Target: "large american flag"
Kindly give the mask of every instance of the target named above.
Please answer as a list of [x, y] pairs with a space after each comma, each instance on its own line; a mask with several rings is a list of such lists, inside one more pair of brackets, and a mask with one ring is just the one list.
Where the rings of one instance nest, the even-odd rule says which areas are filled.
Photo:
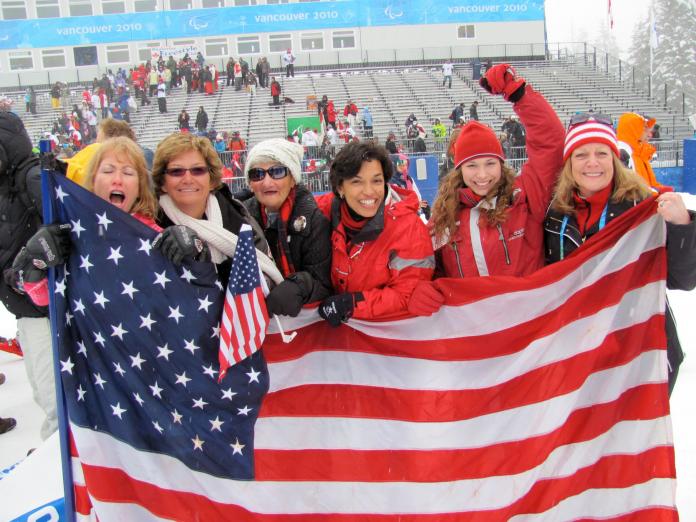
[[[675, 520], [675, 467], [667, 396], [664, 321], [665, 277], [665, 228], [650, 201], [611, 223], [574, 255], [527, 278], [481, 278], [438, 282], [447, 295], [446, 307], [432, 317], [380, 322], [355, 321], [332, 330], [310, 309], [285, 325], [299, 332], [289, 345], [270, 332], [261, 351], [231, 367], [220, 387], [216, 383], [216, 316], [222, 300], [222, 291], [197, 279], [189, 282], [154, 251], [139, 247], [154, 235], [107, 204], [85, 199], [76, 209], [62, 210], [84, 228], [68, 267], [70, 273], [59, 287], [58, 314], [62, 314], [61, 363], [74, 446], [78, 502], [87, 497], [92, 506], [81, 511], [108, 520], [346, 521]], [[58, 179], [65, 206], [83, 192]], [[116, 271], [109, 253], [123, 244]], [[184, 317], [176, 322], [169, 309], [178, 307]], [[79, 269], [85, 255], [93, 267]], [[123, 294], [130, 282], [139, 292]], [[106, 210], [108, 229], [98, 221]], [[102, 291], [109, 302], [98, 304]]]
[[268, 314], [265, 302], [262, 281], [265, 281], [258, 265], [254, 245], [251, 225], [244, 224], [241, 228], [231, 267], [229, 282], [227, 287], [220, 326], [220, 349], [219, 353], [220, 373], [220, 381], [225, 377], [228, 368], [259, 350], [265, 338], [268, 325]]

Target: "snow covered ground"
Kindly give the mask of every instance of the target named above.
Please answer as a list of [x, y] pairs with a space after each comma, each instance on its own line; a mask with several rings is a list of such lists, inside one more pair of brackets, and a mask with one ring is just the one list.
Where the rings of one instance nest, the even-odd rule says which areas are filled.
[[[696, 425], [694, 398], [696, 394], [696, 323], [693, 312], [696, 308], [696, 290], [691, 292], [670, 292], [669, 297], [677, 319], [683, 349], [686, 353], [686, 358], [681, 368], [677, 384], [671, 400], [677, 468], [677, 503], [682, 521], [696, 521]], [[42, 443], [39, 433], [43, 413], [32, 399], [22, 360], [14, 356], [0, 353], [0, 373], [6, 373], [7, 380], [0, 388], [0, 417], [14, 417], [18, 424], [14, 430], [0, 436], [0, 473], [25, 458], [28, 450], [40, 447]], [[16, 324], [13, 317], [0, 304], [0, 336], [14, 337]], [[696, 210], [696, 196], [687, 196], [687, 205]], [[56, 457], [55, 464], [57, 470], [60, 464]], [[7, 505], [8, 499], [3, 499], [3, 505]], [[0, 512], [0, 520], [4, 518]]]

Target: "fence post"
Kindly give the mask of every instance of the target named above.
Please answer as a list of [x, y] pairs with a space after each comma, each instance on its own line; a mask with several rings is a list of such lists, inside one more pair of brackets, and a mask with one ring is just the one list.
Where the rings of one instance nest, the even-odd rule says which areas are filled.
[[651, 98], [652, 80], [651, 76], [649, 74], [648, 76], [648, 97]]
[[596, 71], [597, 65], [597, 52], [596, 47], [593, 47], [593, 67]]
[[622, 79], [622, 61], [619, 59], [618, 65], [619, 81], [623, 80]]
[[685, 93], [683, 90], [682, 95], [682, 116], [684, 116], [686, 115], [685, 98]]
[[606, 65], [605, 70], [608, 77], [609, 74], [609, 53], [607, 52], [605, 53], [606, 61]]
[[583, 50], [584, 64], [587, 65], [587, 43], [585, 42], [583, 42]]
[[632, 88], [635, 89], [635, 66], [633, 66], [632, 69]]
[[668, 87], [666, 82], [664, 85], [664, 107], [667, 108], [668, 104]]

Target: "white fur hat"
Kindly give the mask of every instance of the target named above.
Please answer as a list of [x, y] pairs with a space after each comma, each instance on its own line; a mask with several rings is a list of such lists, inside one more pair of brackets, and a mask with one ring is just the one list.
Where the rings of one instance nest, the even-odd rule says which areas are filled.
[[253, 147], [248, 154], [244, 169], [244, 175], [248, 183], [248, 172], [250, 168], [267, 161], [275, 161], [289, 168], [290, 171], [296, 183], [302, 182], [302, 169], [301, 165], [304, 154], [304, 148], [299, 144], [279, 138], [264, 140]]

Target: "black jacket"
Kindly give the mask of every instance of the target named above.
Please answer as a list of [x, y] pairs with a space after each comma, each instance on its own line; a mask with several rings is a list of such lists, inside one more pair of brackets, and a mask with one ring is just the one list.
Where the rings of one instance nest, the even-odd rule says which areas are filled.
[[[287, 225], [287, 231], [289, 243], [290, 259], [296, 271], [292, 277], [301, 287], [305, 303], [320, 301], [331, 294], [331, 229], [329, 221], [319, 209], [311, 192], [305, 186], [297, 186], [295, 193], [295, 200], [292, 213]], [[279, 260], [277, 233], [276, 228], [272, 227], [265, 230], [266, 237], [276, 260]], [[262, 223], [261, 210], [258, 200], [252, 197], [243, 202], [257, 222]]]
[[[222, 216], [223, 224], [223, 228], [237, 235], [238, 235], [242, 224], [247, 223], [252, 226], [253, 231], [255, 247], [264, 252], [269, 254], [269, 249], [261, 227], [250, 214], [242, 203], [233, 197], [227, 185], [223, 184], [220, 188], [214, 191], [213, 194], [218, 201]], [[226, 288], [233, 259], [229, 258], [217, 265], [218, 275], [223, 286]], [[158, 225], [164, 228], [174, 225], [170, 218], [161, 210], [160, 211], [156, 221]]]
[[[686, 225], [675, 225], [667, 222], [667, 289], [690, 290], [696, 287], [696, 223], [694, 219], [696, 214], [690, 211], [691, 223]], [[666, 301], [665, 322], [669, 368], [669, 392], [673, 389], [677, 376], [679, 367], [683, 360], [684, 356], [677, 333], [675, 320], [668, 301]], [[550, 208], [544, 221], [546, 265], [560, 260], [560, 235], [561, 225], [564, 215]], [[563, 245], [565, 257], [573, 252], [586, 240], [599, 231], [599, 223], [595, 224], [587, 230], [585, 237], [580, 234], [575, 216], [569, 216], [564, 235]], [[615, 203], [609, 201], [607, 209], [607, 223], [614, 219], [637, 204], [634, 200]]]
[[[0, 268], [3, 272], [10, 267], [16, 255], [41, 224], [42, 218], [41, 183], [41, 173], [38, 159], [33, 155], [29, 138], [20, 119], [11, 113], [4, 113], [0, 119]], [[8, 310], [18, 318], [25, 317], [47, 317], [47, 308], [35, 306], [27, 296], [18, 293], [0, 276], [0, 299]]]
[[197, 129], [200, 130], [205, 130], [207, 127], [209, 120], [207, 113], [204, 111], [198, 111], [195, 124]]

